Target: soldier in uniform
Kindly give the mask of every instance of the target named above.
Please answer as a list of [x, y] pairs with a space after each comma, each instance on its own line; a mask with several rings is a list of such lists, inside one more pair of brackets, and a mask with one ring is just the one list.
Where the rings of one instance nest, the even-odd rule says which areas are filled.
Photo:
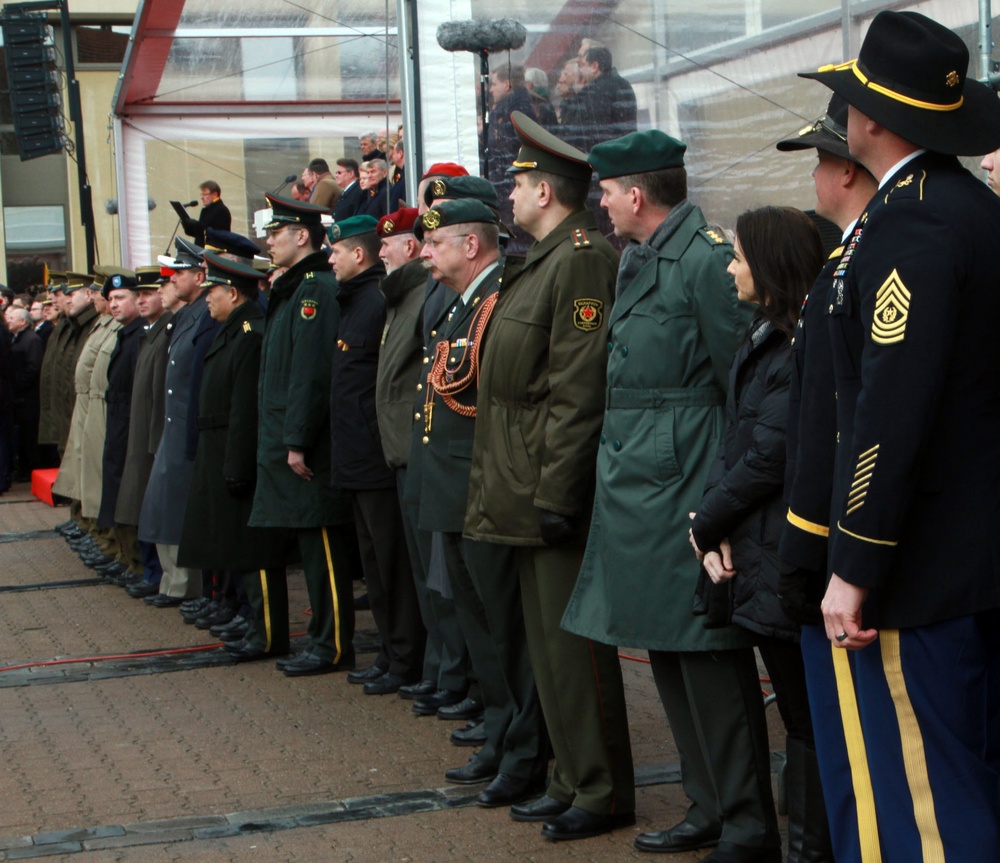
[[284, 542], [287, 531], [248, 526], [256, 480], [256, 453], [260, 356], [265, 316], [256, 303], [260, 274], [252, 268], [206, 250], [204, 257], [207, 267], [207, 303], [210, 316], [221, 325], [206, 353], [198, 416], [199, 435], [193, 476], [178, 555], [180, 565], [227, 572], [243, 584], [252, 612], [250, 625], [240, 639], [224, 639], [226, 650], [238, 661], [250, 661], [287, 653], [289, 645], [289, 625]]
[[[812, 680], [825, 673], [831, 681], [835, 672], [819, 606], [826, 580], [828, 524], [832, 492], [836, 413], [827, 312], [833, 274], [845, 249], [843, 245], [835, 249], [806, 298], [793, 340], [786, 451], [785, 500], [789, 511], [779, 547], [780, 558], [787, 564], [778, 582], [783, 608], [790, 618], [802, 624], [801, 647], [804, 659], [812, 666]], [[777, 143], [778, 151], [816, 150], [817, 163], [813, 171], [817, 199], [816, 213], [837, 225], [846, 240], [877, 187], [873, 176], [851, 156], [847, 144], [847, 103], [835, 94], [824, 116], [800, 130], [797, 136]], [[789, 824], [789, 857], [797, 853], [802, 860], [848, 859], [857, 843], [857, 831], [842, 831], [831, 837], [825, 813], [815, 743], [787, 738], [785, 778]], [[837, 712], [836, 703], [821, 706], [819, 712]], [[823, 689], [836, 696], [835, 685]]]
[[[143, 497], [164, 423], [164, 387], [169, 339], [172, 329], [173, 313], [165, 309], [159, 291], [160, 266], [137, 267], [138, 293], [138, 308], [144, 322], [136, 362], [129, 413], [128, 440], [115, 514], [116, 523], [137, 528]], [[126, 591], [136, 599], [158, 594], [162, 570], [154, 544], [137, 540], [143, 567], [143, 580], [126, 586]]]
[[570, 631], [608, 643], [648, 649], [654, 678], [682, 760], [682, 781], [691, 805], [683, 822], [668, 830], [639, 834], [635, 844], [640, 851], [675, 852], [719, 844], [706, 861], [778, 861], [780, 841], [771, 790], [767, 731], [751, 633], [733, 625], [707, 630], [691, 610], [700, 569], [687, 544], [689, 513], [697, 510], [722, 431], [729, 368], [753, 310], [739, 301], [728, 268], [733, 250], [720, 231], [708, 227], [700, 210], [686, 199], [685, 145], [659, 130], [628, 134], [595, 147], [590, 154], [616, 234], [631, 241], [621, 260], [615, 304], [608, 317], [606, 406], [597, 462], [597, 490], [592, 524], [580, 575], [563, 623]]
[[[1000, 678], [1000, 579], [995, 528], [1000, 499], [1000, 414], [995, 407], [1000, 353], [994, 330], [1000, 311], [995, 254], [983, 239], [1000, 233], [1000, 202], [987, 186], [968, 173], [955, 157], [992, 151], [1000, 145], [1000, 104], [992, 90], [968, 76], [969, 51], [961, 37], [919, 13], [883, 11], [873, 19], [857, 59], [807, 74], [847, 100], [849, 150], [879, 181], [879, 190], [860, 219], [834, 272], [828, 310], [836, 407], [834, 478], [829, 522], [828, 583], [821, 607], [832, 652], [837, 695], [813, 704], [823, 782], [833, 834], [857, 833], [857, 848], [837, 860], [958, 860], [976, 863], [1000, 859], [998, 682]], [[810, 697], [823, 682], [810, 676]]]
[[273, 283], [267, 311], [261, 357], [258, 402], [257, 477], [249, 526], [287, 528], [294, 532], [301, 556], [312, 611], [304, 651], [275, 663], [288, 676], [320, 674], [354, 667], [353, 631], [352, 562], [345, 558], [346, 541], [341, 535], [354, 532], [341, 495], [331, 487], [330, 402], [331, 369], [340, 317], [336, 283], [326, 256], [320, 251], [324, 236], [321, 218], [329, 209], [267, 195], [273, 218], [266, 226], [268, 249], [275, 265], [288, 268]]
[[634, 775], [621, 673], [616, 649], [564, 631], [559, 624], [577, 578], [592, 494], [607, 360], [604, 333], [619, 256], [597, 231], [594, 215], [584, 210], [592, 172], [584, 154], [561, 141], [521, 113], [511, 115], [521, 146], [514, 166], [514, 220], [535, 239], [520, 270], [507, 276], [485, 338], [465, 533], [470, 538], [515, 548], [531, 663], [556, 762], [546, 795], [536, 802], [512, 807], [514, 819], [544, 822], [541, 835], [553, 840], [572, 840], [596, 835], [634, 823]]
[[485, 707], [486, 742], [465, 766], [446, 771], [446, 780], [461, 784], [493, 780], [477, 798], [479, 805], [494, 807], [516, 804], [543, 789], [547, 757], [541, 711], [528, 653], [514, 548], [463, 538], [477, 400], [477, 379], [483, 335], [495, 306], [502, 277], [496, 212], [476, 199], [441, 201], [421, 217], [416, 231], [425, 242], [421, 255], [433, 277], [453, 292], [453, 306], [435, 322], [425, 364], [423, 402], [414, 413], [414, 433], [421, 438], [419, 529], [442, 534], [446, 570]]

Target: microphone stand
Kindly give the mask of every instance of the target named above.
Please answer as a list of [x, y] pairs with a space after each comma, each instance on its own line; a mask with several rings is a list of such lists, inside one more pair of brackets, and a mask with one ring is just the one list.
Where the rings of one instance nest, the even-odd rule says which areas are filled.
[[476, 52], [480, 59], [480, 91], [481, 109], [483, 120], [483, 131], [480, 143], [480, 168], [481, 176], [487, 179], [491, 179], [488, 174], [488, 170], [490, 146], [489, 140], [490, 114], [488, 99], [489, 71], [489, 53], [484, 49]]
[[297, 179], [297, 175], [292, 175], [286, 178], [280, 185], [270, 192], [271, 195], [277, 194], [281, 190], [285, 188], [289, 183]]

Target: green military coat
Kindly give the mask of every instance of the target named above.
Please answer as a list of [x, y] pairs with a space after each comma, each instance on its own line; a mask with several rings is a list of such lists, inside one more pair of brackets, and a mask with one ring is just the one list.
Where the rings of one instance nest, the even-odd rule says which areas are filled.
[[61, 361], [72, 331], [72, 326], [66, 317], [60, 316], [46, 344], [40, 375], [40, 411], [38, 440], [39, 444], [56, 444], [61, 442], [57, 425], [61, 410], [58, 404], [58, 382], [61, 378], [62, 370]]
[[572, 214], [528, 251], [522, 267], [507, 266], [501, 295], [486, 334], [479, 384], [479, 402], [465, 531], [473, 539], [513, 545], [540, 546], [539, 509], [567, 516], [586, 516], [594, 481], [594, 464], [601, 421], [607, 356], [604, 335], [618, 265], [618, 254], [599, 233], [592, 213], [582, 211]]
[[[250, 525], [266, 527], [316, 528], [341, 522], [345, 518], [340, 494], [331, 487], [331, 444], [329, 408], [332, 354], [336, 347], [340, 313], [336, 298], [337, 284], [325, 255], [318, 251], [301, 260], [275, 281], [269, 299], [261, 358], [258, 395], [257, 482]], [[310, 481], [300, 478], [287, 464], [289, 449], [304, 452], [306, 465], [314, 472]]]
[[736, 349], [747, 328], [751, 309], [738, 301], [733, 281], [726, 271], [733, 249], [719, 232], [707, 229], [701, 211], [695, 207], [627, 284], [622, 285], [609, 320], [606, 406], [597, 462], [597, 488], [590, 534], [576, 587], [563, 618], [564, 629], [608, 644], [668, 651], [699, 651], [751, 645], [750, 635], [740, 627], [706, 630], [700, 617], [693, 616], [691, 607], [700, 568], [688, 541], [689, 513], [697, 511], [723, 428], [728, 371]]
[[[188, 498], [178, 554], [179, 565], [193, 568], [235, 571], [251, 571], [284, 565], [283, 543], [285, 532], [271, 528], [248, 527], [256, 478], [256, 456], [259, 370], [264, 328], [264, 314], [254, 300], [237, 307], [218, 331], [206, 355], [199, 399], [198, 424], [199, 434], [193, 476]], [[227, 478], [246, 484], [246, 493], [236, 496], [226, 488]]]

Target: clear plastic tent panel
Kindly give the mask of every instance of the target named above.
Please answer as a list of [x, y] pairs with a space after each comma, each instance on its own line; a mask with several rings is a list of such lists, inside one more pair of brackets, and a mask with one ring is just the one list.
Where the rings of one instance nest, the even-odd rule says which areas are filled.
[[[809, 209], [816, 204], [810, 174], [815, 161], [815, 152], [779, 153], [773, 146], [822, 114], [831, 93], [819, 84], [797, 77], [797, 73], [855, 57], [870, 20], [881, 8], [912, 9], [934, 18], [959, 32], [970, 46], [970, 75], [978, 77], [978, 3], [974, 0], [933, 0], [910, 4], [821, 0], [579, 0], [508, 0], [501, 12], [491, 0], [471, 0], [471, 17], [511, 17], [523, 22], [529, 34], [522, 49], [491, 55], [491, 69], [508, 62], [545, 71], [553, 102], [559, 110], [561, 76], [567, 63], [574, 64], [583, 38], [595, 39], [611, 50], [614, 67], [632, 85], [636, 96], [639, 129], [657, 127], [686, 142], [690, 198], [703, 207], [709, 220], [730, 228], [742, 210], [765, 204], [784, 204]], [[479, 62], [470, 54], [469, 64]]]

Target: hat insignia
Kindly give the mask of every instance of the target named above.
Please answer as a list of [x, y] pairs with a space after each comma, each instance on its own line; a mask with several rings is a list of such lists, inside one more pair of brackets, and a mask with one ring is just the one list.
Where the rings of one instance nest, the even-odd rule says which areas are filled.
[[390, 219], [385, 219], [382, 224], [383, 233], [388, 234], [393, 232], [395, 228], [394, 222]]
[[953, 87], [957, 86], [960, 82], [960, 77], [956, 71], [953, 70], [946, 74], [945, 82], [948, 87]]
[[437, 179], [432, 182], [431, 188], [432, 192], [435, 197], [441, 197], [445, 195], [447, 191], [446, 183], [442, 179]]
[[335, 241], [340, 239], [341, 235], [341, 229], [338, 224], [332, 224], [329, 230], [330, 234], [330, 238]]
[[440, 226], [442, 221], [441, 213], [438, 211], [433, 209], [428, 211], [421, 217], [423, 225], [425, 229], [434, 230]]

